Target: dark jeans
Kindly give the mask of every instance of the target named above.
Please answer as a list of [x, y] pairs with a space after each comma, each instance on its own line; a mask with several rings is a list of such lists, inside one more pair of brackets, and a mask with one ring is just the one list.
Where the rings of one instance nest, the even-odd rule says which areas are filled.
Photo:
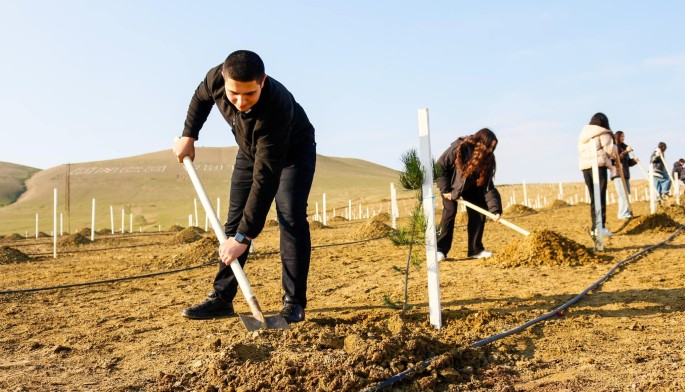
[[[605, 228], [606, 224], [606, 201], [607, 179], [607, 167], [599, 167], [599, 178], [600, 196], [601, 208], [602, 228]], [[594, 186], [592, 173], [592, 169], [584, 169], [582, 171], [585, 183], [589, 192], [591, 203], [590, 202], [592, 225], [591, 227], [594, 232], [596, 226], [596, 220]]]
[[[443, 208], [437, 241], [437, 251], [442, 253], [446, 256], [451, 248], [454, 231], [454, 226], [458, 205], [457, 201], [449, 200], [442, 198]], [[477, 254], [484, 250], [482, 239], [486, 220], [485, 216], [474, 210], [467, 207], [466, 209], [468, 217], [467, 232], [468, 237], [467, 246], [467, 255], [470, 256]], [[487, 205], [483, 193], [477, 188], [462, 192], [462, 198], [482, 208], [487, 210]]]
[[[276, 208], [280, 231], [280, 252], [282, 267], [282, 286], [285, 293], [284, 299], [306, 307], [307, 299], [306, 293], [311, 251], [311, 240], [309, 226], [307, 219], [307, 201], [313, 180], [316, 160], [316, 144], [312, 144], [310, 150], [297, 152], [290, 158], [282, 170], [279, 187], [275, 196]], [[225, 228], [226, 236], [233, 237], [242, 218], [244, 208], [252, 186], [253, 171], [253, 163], [240, 150], [237, 154], [231, 184], [229, 209]], [[232, 301], [237, 294], [238, 284], [230, 267], [220, 261], [219, 270], [214, 281], [214, 290], [226, 301]], [[237, 258], [243, 268], [247, 260], [249, 251]]]

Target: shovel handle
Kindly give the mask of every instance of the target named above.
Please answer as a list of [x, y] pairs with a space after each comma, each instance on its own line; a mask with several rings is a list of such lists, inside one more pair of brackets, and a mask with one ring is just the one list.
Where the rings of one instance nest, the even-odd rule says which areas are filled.
[[[466, 206], [494, 220], [496, 219], [496, 215], [471, 203], [466, 201], [463, 199], [459, 199], [459, 202], [463, 203]], [[499, 222], [525, 236], [529, 236], [530, 232], [500, 217], [498, 221]]]
[[[198, 196], [207, 214], [212, 227], [221, 245], [228, 239], [223, 228], [209, 199], [206, 191], [197, 173], [190, 156], [183, 157], [183, 163], [188, 174], [192, 182]], [[265, 321], [263, 314], [245, 274], [237, 259], [229, 264], [238, 282], [240, 288], [249, 306], [254, 317], [258, 320], [264, 323]]]

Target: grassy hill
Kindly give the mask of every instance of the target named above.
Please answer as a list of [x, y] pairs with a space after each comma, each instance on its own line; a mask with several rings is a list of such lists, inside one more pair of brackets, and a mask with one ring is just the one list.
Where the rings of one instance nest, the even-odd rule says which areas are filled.
[[0, 207], [8, 205], [16, 201], [19, 196], [26, 190], [25, 183], [33, 174], [39, 171], [39, 169], [5, 162], [0, 162]]
[[[13, 233], [35, 235], [35, 215], [39, 214], [39, 231], [50, 233], [53, 227], [53, 188], [58, 190], [58, 214], [63, 213], [63, 230], [73, 232], [91, 226], [91, 211], [92, 199], [96, 200], [96, 229], [107, 229], [111, 227], [110, 206], [114, 209], [114, 227], [120, 231], [123, 211], [126, 231], [130, 228], [129, 218], [132, 213], [134, 231], [165, 229], [174, 224], [188, 225], [188, 215], [194, 213], [195, 191], [182, 165], [177, 162], [171, 151], [161, 151], [128, 158], [64, 165], [37, 172], [27, 182], [27, 191], [13, 204], [0, 208], [0, 234], [7, 235]], [[383, 209], [387, 212], [391, 181], [398, 185], [398, 171], [358, 159], [328, 157], [318, 155], [317, 169], [309, 202], [311, 216], [315, 211], [315, 202], [322, 209], [322, 194], [326, 192], [329, 215], [335, 207], [337, 215], [341, 215], [351, 199], [355, 213], [361, 203], [363, 212]], [[226, 214], [231, 173], [237, 147], [223, 148], [202, 147], [197, 149], [195, 166], [216, 209], [217, 198], [221, 198], [221, 221]], [[204, 227], [205, 214], [198, 200], [199, 227]], [[398, 190], [398, 198], [413, 199], [413, 193]], [[271, 217], [275, 217], [275, 207], [272, 207]]]

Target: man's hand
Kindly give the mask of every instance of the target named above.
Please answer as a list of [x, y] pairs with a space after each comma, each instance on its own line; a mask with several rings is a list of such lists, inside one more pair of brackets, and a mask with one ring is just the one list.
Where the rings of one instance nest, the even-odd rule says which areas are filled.
[[452, 200], [452, 196], [451, 193], [446, 193], [442, 194], [442, 196], [443, 198], [448, 200]]
[[229, 239], [220, 245], [219, 252], [219, 256], [222, 262], [228, 265], [235, 260], [244, 253], [247, 249], [247, 245], [242, 243], [237, 242], [234, 237], [230, 237]]
[[182, 164], [184, 156], [189, 156], [193, 161], [195, 157], [195, 150], [194, 145], [195, 139], [191, 137], [181, 137], [180, 139], [176, 140], [173, 146], [173, 151], [174, 155], [178, 158], [178, 162]]
[[495, 217], [493, 219], [495, 222], [500, 223], [501, 214], [495, 214]]

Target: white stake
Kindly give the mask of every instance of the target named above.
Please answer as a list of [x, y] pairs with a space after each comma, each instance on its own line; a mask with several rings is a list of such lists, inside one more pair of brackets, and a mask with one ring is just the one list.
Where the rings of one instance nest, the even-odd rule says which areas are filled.
[[133, 234], [133, 215], [131, 212], [129, 215], [129, 233]]
[[53, 258], [57, 258], [57, 232], [57, 188], [54, 188], [54, 194], [53, 201], [54, 199], [53, 208]]
[[92, 205], [91, 224], [91, 241], [94, 241], [95, 229], [95, 210], [96, 202], [94, 197], [92, 200]]
[[63, 234], [63, 213], [60, 213], [60, 236], [64, 235]]
[[114, 223], [113, 206], [111, 205], [110, 206], [111, 227], [111, 234], [115, 234]]
[[530, 206], [530, 204], [527, 195], [527, 189], [525, 180], [523, 180], [523, 204], [526, 206]]
[[39, 238], [39, 217], [37, 212], [36, 211], [35, 228], [35, 237], [38, 238]]
[[327, 208], [326, 193], [323, 193], [323, 225], [326, 226], [327, 224]]
[[352, 209], [351, 200], [348, 200], [348, 213], [349, 215], [348, 219], [351, 220], [353, 219]]
[[195, 222], [195, 226], [198, 227], [199, 227], [198, 214], [197, 202], [197, 198], [194, 198], [194, 206]]
[[[649, 201], [650, 199], [650, 214], [655, 214], [656, 212], [656, 201], [657, 197], [659, 197], [658, 193], [655, 187], [653, 185], [651, 188], [650, 196]], [[654, 171], [652, 166], [650, 166], [648, 177], [648, 180], [650, 184], [654, 184]]]
[[394, 184], [395, 183], [390, 183], [391, 208], [391, 224], [393, 229], [397, 229], [397, 225], [396, 220], [397, 216], [394, 211], [397, 211], [397, 207], [396, 190]]
[[435, 213], [433, 187], [432, 160], [430, 141], [428, 109], [418, 109], [418, 115], [421, 165], [425, 174], [423, 180], [422, 186], [423, 198], [422, 202], [426, 221], [426, 232], [425, 234], [428, 282], [430, 323], [436, 329], [440, 329], [442, 325], [440, 291], [440, 285], [438, 264], [437, 257], [437, 243], [435, 221]]
[[124, 234], [125, 232], [125, 209], [122, 208], [121, 213], [121, 233]]
[[188, 215], [188, 227], [192, 227], [193, 225], [193, 215], [192, 213]]

